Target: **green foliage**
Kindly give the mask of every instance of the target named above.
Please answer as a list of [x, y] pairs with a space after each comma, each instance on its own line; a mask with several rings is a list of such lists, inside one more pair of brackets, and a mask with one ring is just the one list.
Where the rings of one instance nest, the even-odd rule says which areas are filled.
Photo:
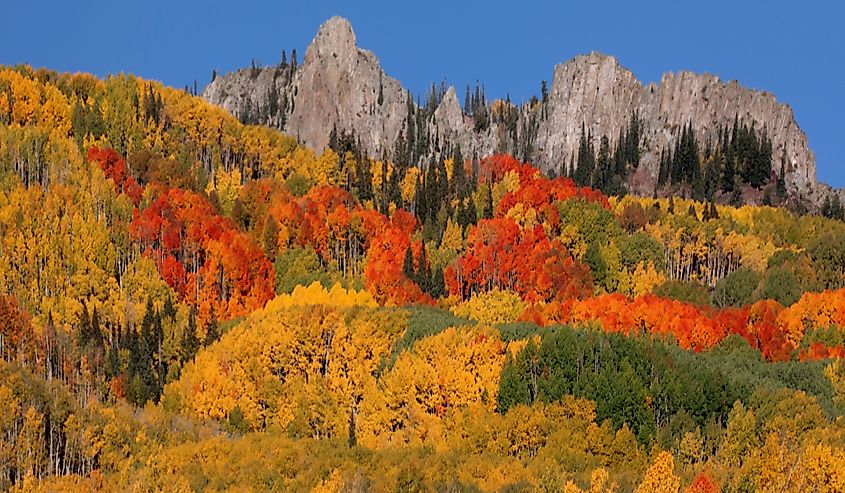
[[807, 250], [812, 260], [820, 281], [827, 289], [835, 289], [843, 286], [843, 272], [845, 272], [845, 236], [839, 232], [830, 232], [815, 237], [808, 245]]
[[297, 285], [307, 286], [316, 281], [320, 282], [325, 288], [330, 288], [338, 278], [338, 274], [325, 269], [315, 251], [309, 247], [297, 247], [288, 249], [277, 255], [274, 265], [276, 276], [276, 294], [290, 294]]
[[540, 334], [546, 330], [546, 329], [533, 323], [527, 322], [513, 322], [509, 323], [496, 324], [496, 327], [499, 331], [501, 339], [506, 342], [518, 340], [523, 340]]
[[752, 303], [755, 299], [754, 297], [755, 291], [760, 283], [762, 276], [756, 271], [748, 267], [744, 267], [734, 271], [727, 276], [717, 281], [711, 296], [712, 304], [717, 307], [737, 306], [741, 306]]
[[426, 306], [414, 306], [401, 310], [407, 313], [407, 328], [402, 337], [396, 340], [391, 350], [387, 367], [392, 367], [400, 353], [411, 349], [417, 341], [437, 334], [450, 327], [461, 327], [475, 324], [470, 320], [455, 316], [452, 312]]
[[666, 265], [664, 248], [654, 237], [643, 231], [639, 231], [629, 235], [623, 236], [619, 244], [622, 267], [627, 268], [631, 273], [635, 269], [638, 263], [642, 261], [645, 264], [652, 262], [658, 272], [665, 272]]
[[312, 185], [308, 178], [300, 173], [294, 172], [287, 179], [285, 183], [292, 194], [297, 197], [302, 197], [309, 191]]
[[767, 271], [755, 296], [761, 299], [773, 299], [785, 306], [791, 305], [797, 301], [803, 293], [798, 278], [792, 270], [784, 267], [775, 267]]
[[795, 362], [767, 363], [745, 340], [735, 336], [727, 338], [711, 352], [697, 354], [657, 341], [556, 326], [542, 332], [539, 346], [531, 342], [503, 367], [497, 408], [503, 413], [515, 405], [557, 401], [570, 394], [595, 401], [598, 422], [609, 418], [617, 429], [625, 423], [645, 442], [679, 413], [686, 413], [701, 427], [711, 420], [725, 422], [735, 401], [749, 402], [756, 391], [774, 392], [786, 389], [802, 391], [816, 399], [829, 416], [841, 415], [844, 410], [834, 406], [832, 385], [824, 374], [824, 364]]
[[655, 288], [653, 292], [655, 295], [672, 299], [700, 305], [709, 305], [710, 297], [707, 287], [699, 283], [674, 280], [668, 280]]

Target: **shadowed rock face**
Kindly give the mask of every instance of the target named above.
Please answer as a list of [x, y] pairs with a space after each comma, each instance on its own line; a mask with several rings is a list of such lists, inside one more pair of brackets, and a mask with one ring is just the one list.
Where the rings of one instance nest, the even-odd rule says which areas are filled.
[[[765, 130], [773, 144], [773, 171], [780, 173], [780, 157], [785, 153], [787, 186], [790, 193], [818, 205], [830, 188], [816, 182], [815, 158], [788, 105], [778, 103], [772, 94], [746, 89], [734, 81], [725, 84], [717, 76], [684, 72], [664, 74], [659, 84], [643, 85], [613, 57], [592, 52], [556, 66], [547, 102], [519, 107], [517, 124], [510, 132], [495, 122], [482, 131], [476, 131], [472, 119], [463, 113], [453, 88], [449, 88], [427, 120], [428, 150], [421, 160], [435, 156], [450, 144], [460, 144], [464, 156], [482, 156], [495, 152], [510, 152], [545, 169], [558, 168], [578, 151], [582, 123], [595, 137], [607, 135], [613, 144], [635, 110], [642, 122], [641, 165], [628, 179], [629, 188], [637, 194], [651, 194], [656, 184], [661, 149], [672, 147], [685, 123], [691, 122], [699, 142], [716, 141], [719, 127], [732, 124], [736, 116], [759, 131]], [[276, 115], [268, 115], [262, 122], [277, 127], [319, 151], [327, 145], [332, 129], [353, 130], [367, 152], [375, 156], [391, 156], [397, 139], [405, 129], [410, 94], [397, 81], [384, 73], [375, 55], [357, 47], [353, 29], [347, 20], [335, 16], [323, 24], [307, 50], [303, 63], [295, 68], [243, 69], [217, 78], [203, 91], [203, 97], [242, 118], [246, 112], [258, 113], [273, 90], [285, 101]]]

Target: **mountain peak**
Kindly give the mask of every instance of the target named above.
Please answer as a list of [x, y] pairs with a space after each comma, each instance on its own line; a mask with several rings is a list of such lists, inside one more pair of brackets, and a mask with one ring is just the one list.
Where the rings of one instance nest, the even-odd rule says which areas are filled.
[[333, 16], [321, 25], [314, 39], [308, 49], [309, 54], [315, 47], [319, 52], [335, 53], [353, 51], [356, 47], [356, 37], [350, 22], [346, 19], [338, 16]]
[[[643, 85], [615, 56], [593, 51], [556, 65], [541, 112], [536, 114], [531, 106], [520, 106], [507, 122], [484, 120], [484, 111], [469, 116], [462, 109], [454, 88], [449, 87], [435, 110], [414, 134], [426, 136], [412, 165], [431, 159], [452, 145], [459, 145], [464, 153], [482, 156], [495, 152], [510, 152], [544, 169], [559, 170], [572, 165], [580, 144], [582, 128], [595, 138], [608, 137], [611, 147], [628, 126], [632, 115], [637, 115], [642, 138], [638, 164], [627, 178], [630, 192], [651, 196], [659, 184], [661, 153], [673, 148], [685, 126], [691, 125], [700, 142], [716, 141], [722, 128], [730, 127], [738, 114], [745, 124], [767, 129], [772, 148], [774, 175], [783, 172], [788, 191], [818, 204], [827, 193], [815, 183], [815, 158], [790, 108], [766, 93], [745, 88], [734, 82], [723, 83], [716, 75], [681, 72], [665, 74], [658, 83]], [[206, 98], [240, 115], [260, 115], [269, 111], [267, 95], [272, 89], [286, 105], [273, 115], [249, 121], [277, 125], [315, 149], [323, 150], [333, 129], [354, 132], [367, 154], [388, 156], [407, 127], [407, 90], [383, 71], [375, 54], [358, 47], [352, 25], [344, 18], [334, 16], [322, 24], [307, 51], [304, 62], [291, 72], [268, 69], [257, 76], [253, 69], [220, 77], [205, 91]]]

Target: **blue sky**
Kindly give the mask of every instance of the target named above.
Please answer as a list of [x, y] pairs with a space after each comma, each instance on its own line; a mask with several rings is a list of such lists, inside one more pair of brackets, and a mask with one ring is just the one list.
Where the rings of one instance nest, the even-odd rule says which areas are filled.
[[688, 70], [715, 73], [725, 80], [737, 79], [744, 85], [774, 93], [779, 101], [790, 104], [816, 155], [819, 179], [837, 186], [845, 186], [845, 163], [839, 143], [845, 140], [845, 7], [834, 1], [765, 1], [557, 2], [444, 1], [414, 2], [317, 1], [277, 2], [247, 0], [238, 2], [161, 0], [138, 2], [105, 1], [11, 1], [4, 4], [0, 41], [0, 64], [28, 63], [64, 71], [86, 71], [101, 75], [125, 71], [180, 87], [197, 80], [200, 87], [209, 81], [212, 69], [222, 72], [248, 65], [253, 58], [267, 64], [279, 61], [282, 49], [296, 48], [301, 58], [320, 24], [334, 14], [350, 18], [360, 46], [378, 54], [386, 71], [416, 93], [443, 79], [459, 88], [478, 79], [486, 84], [488, 98], [509, 96], [520, 102], [539, 92], [540, 80], [551, 79], [553, 66], [583, 52], [598, 51], [614, 55], [643, 82], [657, 81], [664, 71]]

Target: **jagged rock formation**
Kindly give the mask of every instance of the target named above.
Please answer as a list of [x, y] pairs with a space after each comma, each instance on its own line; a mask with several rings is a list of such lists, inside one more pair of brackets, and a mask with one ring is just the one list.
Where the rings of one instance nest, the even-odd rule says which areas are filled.
[[336, 16], [323, 24], [308, 49], [302, 65], [288, 64], [266, 68], [248, 68], [216, 78], [204, 91], [202, 96], [246, 121], [273, 125], [319, 151], [326, 146], [332, 129], [353, 131], [369, 155], [392, 157], [398, 139], [414, 138], [411, 164], [422, 164], [458, 143], [465, 156], [482, 156], [495, 152], [510, 152], [545, 169], [572, 165], [572, 157], [577, 154], [582, 125], [595, 136], [607, 135], [613, 144], [635, 111], [642, 122], [641, 165], [627, 177], [630, 191], [651, 195], [657, 182], [660, 153], [662, 148], [671, 148], [684, 126], [690, 121], [699, 141], [716, 143], [719, 127], [732, 125], [735, 117], [767, 134], [773, 146], [773, 172], [780, 173], [780, 156], [785, 156], [786, 187], [791, 194], [818, 205], [831, 189], [816, 181], [815, 158], [788, 105], [776, 102], [774, 95], [741, 87], [736, 81], [725, 83], [714, 75], [685, 72], [664, 74], [659, 84], [643, 85], [613, 57], [595, 53], [579, 56], [556, 67], [547, 99], [533, 100], [517, 107], [499, 103], [490, 106], [489, 124], [479, 126], [462, 108], [453, 87], [432, 96], [424, 107], [413, 102], [399, 82], [384, 73], [375, 55], [358, 47], [349, 22]]

